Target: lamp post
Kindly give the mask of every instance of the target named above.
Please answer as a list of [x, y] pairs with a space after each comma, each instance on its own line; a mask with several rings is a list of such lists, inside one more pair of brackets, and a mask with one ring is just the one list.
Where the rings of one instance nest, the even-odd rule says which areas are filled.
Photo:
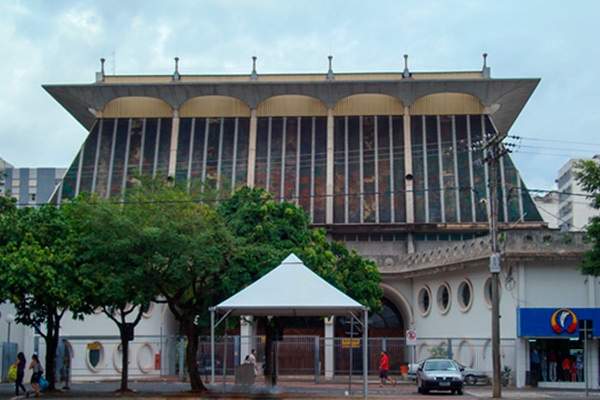
[[8, 314], [5, 316], [5, 320], [8, 324], [8, 329], [7, 342], [10, 343], [11, 324], [14, 322], [14, 315], [10, 314]]

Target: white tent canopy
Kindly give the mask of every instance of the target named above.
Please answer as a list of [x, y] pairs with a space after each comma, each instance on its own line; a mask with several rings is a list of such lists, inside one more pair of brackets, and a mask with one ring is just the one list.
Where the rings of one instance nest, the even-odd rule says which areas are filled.
[[308, 268], [303, 263], [296, 255], [290, 254], [279, 266], [249, 286], [213, 308], [216, 312], [223, 312], [231, 311], [230, 315], [275, 316], [316, 316], [347, 315], [351, 312], [362, 312], [365, 307], [331, 285]]
[[363, 314], [363, 366], [364, 394], [367, 399], [367, 367], [368, 308], [357, 302], [327, 282], [307, 267], [303, 263], [296, 255], [290, 254], [280, 265], [254, 283], [211, 309], [211, 345], [214, 355], [214, 345], [215, 313], [220, 313], [228, 315], [267, 316], [337, 316]]

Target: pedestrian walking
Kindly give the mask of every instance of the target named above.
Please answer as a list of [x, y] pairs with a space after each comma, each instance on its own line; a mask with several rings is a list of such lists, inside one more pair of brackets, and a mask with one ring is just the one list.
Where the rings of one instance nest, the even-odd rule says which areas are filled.
[[14, 365], [17, 370], [17, 376], [15, 382], [15, 398], [19, 398], [19, 388], [24, 392], [26, 397], [29, 397], [29, 393], [23, 384], [24, 372], [26, 363], [26, 359], [23, 352], [19, 352], [17, 355], [17, 359]]
[[379, 367], [380, 386], [381, 388], [384, 384], [385, 379], [386, 380], [391, 382], [394, 387], [396, 385], [396, 381], [392, 379], [388, 376], [389, 370], [389, 360], [387, 355], [385, 351], [383, 349], [381, 352], [381, 357]]
[[39, 361], [37, 354], [33, 354], [31, 363], [29, 367], [33, 372], [31, 378], [31, 384], [35, 392], [34, 397], [38, 397], [40, 393], [39, 383], [44, 371]]

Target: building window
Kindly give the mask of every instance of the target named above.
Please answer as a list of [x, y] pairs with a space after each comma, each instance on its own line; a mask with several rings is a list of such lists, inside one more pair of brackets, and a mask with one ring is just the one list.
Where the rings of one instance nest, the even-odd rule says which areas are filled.
[[422, 316], [427, 316], [431, 309], [431, 291], [429, 287], [425, 285], [419, 290], [418, 299], [418, 309]]
[[458, 286], [457, 297], [458, 304], [461, 311], [465, 312], [469, 310], [472, 304], [473, 298], [473, 290], [472, 283], [468, 279], [464, 279]]
[[449, 311], [450, 307], [450, 303], [451, 293], [449, 285], [445, 281], [438, 287], [436, 299], [437, 301], [437, 306], [441, 314], [445, 314]]
[[37, 185], [37, 179], [30, 179], [29, 182], [29, 187], [36, 187]]
[[[492, 306], [492, 278], [491, 276], [486, 279], [484, 286], [484, 299], [486, 304], [490, 309]], [[498, 300], [500, 300], [501, 296], [501, 285], [499, 280], [498, 282]]]
[[36, 195], [35, 193], [31, 193], [30, 195], [29, 193], [29, 201], [31, 202], [35, 202], [36, 200]]
[[155, 308], [155, 304], [154, 302], [150, 302], [145, 306], [140, 306], [142, 307], [143, 315], [144, 318], [148, 318], [152, 316], [153, 313]]

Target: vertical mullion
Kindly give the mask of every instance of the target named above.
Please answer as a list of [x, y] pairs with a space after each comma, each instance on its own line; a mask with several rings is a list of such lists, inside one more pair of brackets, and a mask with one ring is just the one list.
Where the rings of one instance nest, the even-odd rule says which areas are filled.
[[388, 116], [389, 120], [388, 126], [389, 144], [390, 170], [390, 202], [391, 222], [394, 223], [396, 222], [395, 217], [395, 180], [394, 157], [394, 153], [393, 130], [393, 120], [392, 115]]
[[378, 120], [377, 116], [374, 116], [374, 160], [375, 192], [375, 220], [378, 224], [380, 219], [379, 212], [380, 214], [379, 205], [379, 195], [380, 197], [379, 188], [379, 176], [378, 163], [379, 159], [378, 155], [379, 151], [378, 140]]
[[282, 149], [281, 162], [280, 185], [280, 202], [283, 202], [285, 198], [285, 193], [284, 189], [285, 185], [285, 167], [286, 145], [287, 117], [283, 117], [282, 132]]
[[196, 118], [192, 118], [192, 121], [190, 129], [190, 135], [189, 146], [188, 159], [187, 182], [187, 187], [189, 190], [191, 183], [191, 177], [193, 160], [194, 138], [195, 126]]
[[458, 152], [456, 136], [456, 122], [454, 114], [452, 117], [452, 126], [453, 154], [454, 174], [454, 178], [456, 205], [456, 222], [462, 222], [461, 210], [460, 203], [459, 179], [458, 172]]
[[216, 186], [218, 192], [221, 186], [222, 166], [223, 139], [224, 131], [225, 117], [220, 118], [219, 135], [219, 140], [217, 158], [217, 182]]
[[363, 118], [362, 114], [359, 118], [359, 181], [359, 192], [360, 206], [359, 204], [360, 215], [359, 219], [360, 223], [364, 223], [364, 164], [363, 166], [364, 160], [363, 153], [364, 149], [364, 145]]
[[238, 139], [239, 117], [235, 117], [234, 132], [233, 146], [232, 173], [232, 178], [231, 193], [233, 194], [235, 190], [237, 175], [236, 177], [237, 161]]
[[426, 139], [427, 132], [426, 117], [422, 115], [422, 147], [423, 169], [423, 182], [424, 200], [425, 218], [425, 222], [430, 222], [429, 211], [429, 194], [428, 160], [428, 156], [427, 137]]
[[162, 118], [159, 118], [157, 124], [156, 139], [155, 144], [154, 155], [153, 166], [152, 177], [155, 178], [156, 176], [157, 169], [158, 163], [159, 145], [160, 141], [161, 131]]
[[123, 165], [124, 165], [124, 168], [122, 180], [122, 187], [121, 189], [123, 193], [126, 187], [126, 186], [128, 167], [130, 147], [131, 130], [132, 122], [133, 118], [129, 118], [128, 123], [128, 125], [126, 135], [127, 135], [126, 142], [125, 157]]
[[111, 197], [111, 193], [110, 189], [112, 182], [112, 175], [113, 169], [114, 157], [116, 138], [118, 127], [118, 119], [115, 118], [114, 123], [112, 139], [111, 148], [109, 167], [108, 175], [107, 180], [107, 197]]
[[436, 124], [438, 144], [438, 155], [439, 183], [440, 193], [439, 191], [440, 202], [441, 222], [446, 222], [445, 209], [445, 193], [444, 180], [443, 157], [443, 153], [441, 131], [441, 119], [439, 115], [436, 115]]
[[93, 172], [91, 192], [94, 193], [96, 190], [96, 181], [98, 174], [100, 149], [102, 136], [103, 126], [103, 119], [100, 119], [99, 121], [98, 138], [97, 142], [95, 158], [94, 163], [94, 168]]

